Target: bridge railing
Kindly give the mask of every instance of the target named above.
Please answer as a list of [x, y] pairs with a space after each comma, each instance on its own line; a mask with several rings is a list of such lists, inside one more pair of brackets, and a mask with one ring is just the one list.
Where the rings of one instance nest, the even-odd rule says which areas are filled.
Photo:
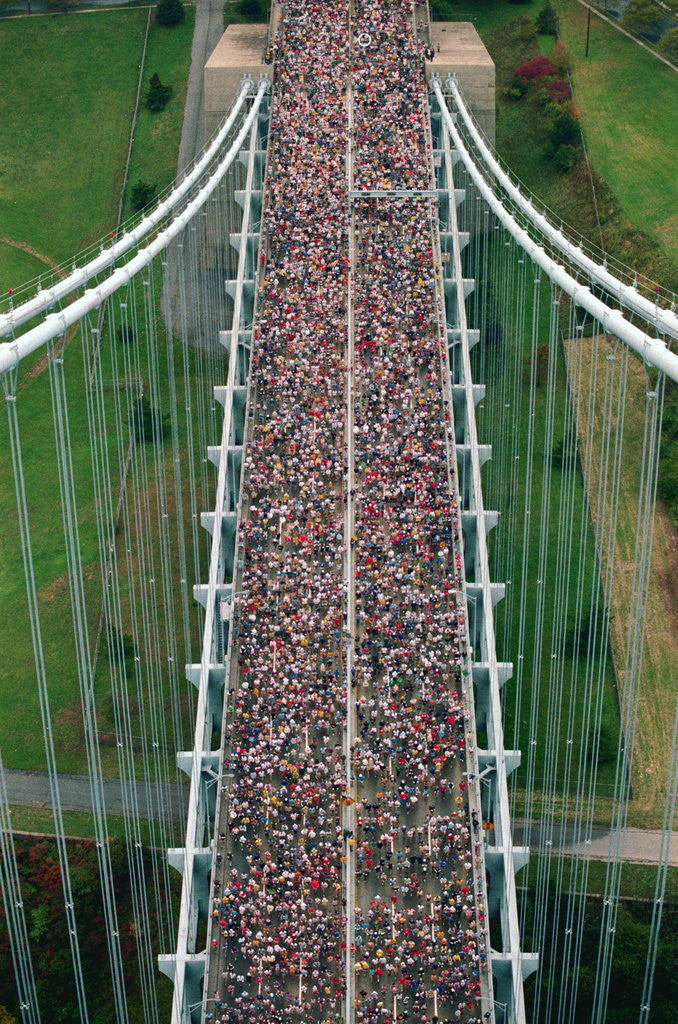
[[554, 259], [565, 258], [582, 278], [603, 288], [631, 313], [636, 313], [652, 324], [659, 333], [673, 339], [678, 338], [678, 316], [676, 312], [676, 294], [637, 274], [569, 226], [523, 185], [495, 151], [475, 121], [465, 102], [462, 92], [454, 76], [450, 76], [443, 85], [457, 119], [456, 126], [474, 159], [475, 166], [492, 190], [499, 193], [502, 201], [533, 239], [550, 248]]
[[181, 177], [174, 182], [157, 198], [153, 207], [140, 218], [135, 216], [122, 225], [119, 236], [112, 242], [115, 232], [81, 252], [65, 265], [58, 266], [36, 279], [39, 285], [37, 292], [33, 295], [34, 282], [28, 282], [1, 297], [0, 302], [10, 307], [0, 314], [0, 337], [13, 334], [27, 322], [51, 309], [74, 291], [84, 286], [113, 266], [130, 251], [149, 241], [154, 230], [164, 224], [171, 215], [178, 213], [193, 190], [203, 182], [208, 181], [216, 158], [240, 126], [239, 122], [246, 100], [256, 95], [255, 81], [248, 76], [244, 76], [239, 93], [227, 118], [204, 149], [185, 170]]

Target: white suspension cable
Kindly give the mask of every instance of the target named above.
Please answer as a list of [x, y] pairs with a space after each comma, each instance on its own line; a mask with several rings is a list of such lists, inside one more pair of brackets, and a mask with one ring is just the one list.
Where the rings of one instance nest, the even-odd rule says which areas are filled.
[[[678, 316], [673, 311], [662, 308], [638, 292], [633, 286], [624, 283], [590, 257], [547, 219], [530, 201], [511, 180], [503, 169], [482, 137], [466, 105], [454, 76], [450, 76], [446, 82], [453, 96], [455, 104], [474, 142], [479, 154], [500, 185], [539, 230], [574, 263], [588, 274], [623, 304], [653, 324], [657, 330], [678, 339]], [[434, 88], [442, 107], [444, 102], [434, 82]]]
[[155, 209], [141, 220], [138, 225], [84, 266], [77, 269], [48, 289], [41, 290], [28, 300], [7, 313], [0, 315], [0, 336], [8, 334], [35, 316], [40, 314], [76, 289], [86, 284], [90, 279], [110, 266], [121, 256], [143, 240], [144, 236], [174, 210], [200, 177], [223, 144], [239, 114], [243, 104], [254, 83], [250, 78], [244, 78], [237, 98], [225, 122], [201, 157], [187, 175]]
[[609, 307], [550, 257], [517, 222], [497, 197], [479, 170], [464, 144], [453, 118], [446, 105], [439, 81], [435, 79], [432, 84], [442, 116], [463, 162], [476, 187], [500, 221], [529, 255], [532, 260], [544, 270], [551, 280], [600, 323], [603, 331], [617, 337], [636, 352], [648, 363], [661, 370], [678, 383], [678, 354], [671, 352], [665, 342], [658, 338], [653, 338], [627, 320], [620, 311]]
[[27, 332], [17, 340], [0, 345], [0, 374], [15, 366], [23, 358], [58, 336], [88, 313], [99, 307], [102, 302], [127, 283], [172, 241], [190, 221], [216, 188], [240, 150], [242, 143], [258, 113], [263, 97], [269, 86], [268, 80], [262, 77], [252, 106], [238, 134], [227, 153], [205, 185], [200, 190], [194, 198], [166, 229], [122, 267], [118, 268], [102, 283], [88, 290], [79, 298], [57, 313], [47, 315], [42, 323]]

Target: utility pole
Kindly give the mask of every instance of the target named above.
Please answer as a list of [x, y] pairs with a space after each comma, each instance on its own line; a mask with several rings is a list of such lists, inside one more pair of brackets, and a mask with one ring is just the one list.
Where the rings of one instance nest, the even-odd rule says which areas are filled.
[[591, 19], [591, 7], [587, 5], [587, 10], [588, 14], [587, 21], [586, 44], [585, 51], [585, 57], [588, 58], [589, 52], [590, 31]]

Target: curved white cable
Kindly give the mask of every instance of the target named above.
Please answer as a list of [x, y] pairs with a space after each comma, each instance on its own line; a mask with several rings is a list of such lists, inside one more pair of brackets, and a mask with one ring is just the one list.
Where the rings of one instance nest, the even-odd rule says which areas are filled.
[[[456, 106], [481, 157], [504, 190], [543, 234], [574, 263], [599, 283], [625, 306], [637, 313], [654, 325], [657, 330], [678, 340], [678, 316], [670, 310], [662, 308], [640, 293], [632, 286], [624, 283], [586, 254], [581, 247], [577, 246], [550, 222], [521, 192], [505, 172], [482, 137], [469, 112], [454, 76], [447, 80], [454, 98]], [[439, 103], [447, 109], [442, 93], [436, 90]]]
[[672, 379], [678, 382], [678, 354], [671, 352], [663, 340], [652, 337], [628, 321], [621, 312], [608, 306], [552, 259], [517, 222], [501, 203], [477, 167], [465, 146], [444, 100], [439, 82], [434, 80], [433, 85], [444, 120], [460, 156], [476, 186], [499, 220], [531, 258], [572, 300], [599, 321], [603, 330], [617, 337], [635, 351], [647, 362], [666, 373]]
[[8, 313], [0, 315], [0, 336], [6, 335], [89, 281], [94, 276], [112, 264], [127, 251], [142, 241], [143, 237], [177, 206], [183, 197], [188, 193], [220, 148], [241, 111], [245, 99], [253, 86], [251, 78], [244, 78], [237, 98], [226, 120], [208, 147], [187, 175], [172, 191], [170, 195], [128, 232], [111, 246], [105, 249], [93, 259], [47, 289], [43, 289]]
[[46, 316], [43, 322], [14, 341], [0, 344], [0, 373], [5, 372], [17, 365], [20, 360], [64, 332], [84, 316], [97, 308], [118, 289], [125, 285], [175, 238], [210, 196], [232, 163], [254, 121], [269, 83], [266, 79], [262, 79], [251, 109], [230, 149], [208, 181], [181, 213], [147, 247], [140, 249], [130, 261], [116, 270], [103, 282], [95, 288], [87, 290], [82, 296], [60, 311]]

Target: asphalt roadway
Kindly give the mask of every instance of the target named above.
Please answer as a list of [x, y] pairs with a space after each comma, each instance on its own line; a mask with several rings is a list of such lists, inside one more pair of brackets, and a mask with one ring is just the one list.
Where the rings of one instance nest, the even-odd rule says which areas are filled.
[[[522, 846], [528, 841], [532, 853], [587, 855], [592, 859], [606, 861], [611, 853], [611, 832], [603, 826], [593, 826], [589, 843], [577, 841], [577, 826], [570, 823], [547, 823], [516, 818], [512, 820], [514, 846]], [[5, 778], [10, 804], [37, 807], [51, 807], [47, 773], [5, 769]], [[139, 782], [135, 784], [140, 816], [147, 818], [155, 817], [162, 797], [171, 810], [174, 821], [184, 819], [188, 790], [186, 786]], [[660, 859], [661, 830], [649, 829], [625, 828], [622, 858], [625, 862], [654, 864]], [[89, 782], [87, 776], [60, 774], [59, 780], [63, 810], [91, 811]], [[123, 815], [123, 789], [120, 779], [107, 778], [102, 781], [107, 813], [114, 815]], [[669, 854], [669, 866], [678, 867], [678, 832], [673, 831]]]

